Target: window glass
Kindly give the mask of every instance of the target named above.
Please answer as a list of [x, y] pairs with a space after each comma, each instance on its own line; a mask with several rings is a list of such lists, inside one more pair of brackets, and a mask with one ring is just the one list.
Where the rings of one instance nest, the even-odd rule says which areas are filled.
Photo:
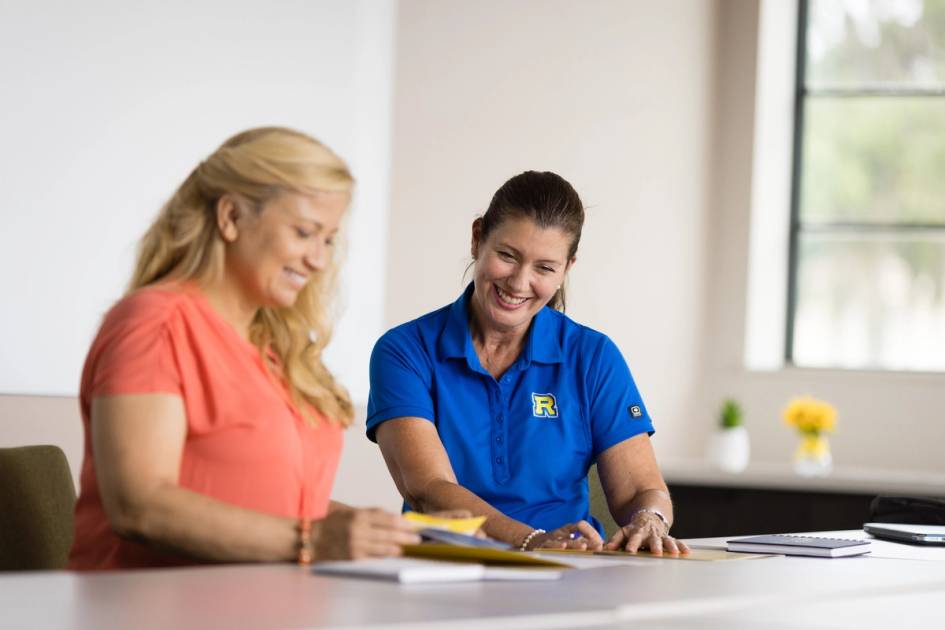
[[805, 103], [800, 215], [804, 222], [870, 222], [933, 223], [945, 226], [945, 98], [941, 97], [809, 97]]
[[807, 35], [808, 85], [817, 88], [860, 86], [910, 86], [941, 87], [945, 82], [945, 0], [813, 0], [809, 4], [808, 30]]
[[845, 234], [804, 234], [800, 240], [799, 292], [795, 319], [794, 358], [796, 363], [810, 367], [838, 367], [864, 369], [945, 370], [945, 235]]
[[791, 269], [786, 360], [802, 367], [945, 371], [945, 0], [801, 0], [800, 43], [796, 164], [791, 231]]

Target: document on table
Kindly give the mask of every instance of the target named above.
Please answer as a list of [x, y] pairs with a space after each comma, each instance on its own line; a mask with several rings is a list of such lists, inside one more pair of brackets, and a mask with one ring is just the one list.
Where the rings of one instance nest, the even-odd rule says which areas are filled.
[[621, 551], [610, 551], [606, 550], [598, 551], [576, 550], [571, 549], [565, 550], [544, 549], [542, 553], [548, 552], [548, 557], [552, 558], [557, 555], [568, 556], [563, 561], [568, 562], [572, 556], [590, 556], [600, 558], [604, 558], [608, 561], [637, 558], [649, 560], [654, 559], [701, 561], [716, 561], [747, 560], [771, 557], [771, 554], [743, 553], [730, 552], [720, 549], [691, 549], [689, 553], [676, 555], [668, 554], [657, 555], [644, 550], [633, 553]]
[[569, 568], [565, 559], [558, 561], [535, 557], [530, 554], [518, 551], [475, 546], [459, 545], [440, 543], [423, 543], [414, 545], [407, 545], [403, 546], [404, 556], [436, 560], [449, 560], [465, 562], [477, 562], [482, 564], [493, 565], [523, 567], [531, 567], [535, 566], [555, 568]]
[[443, 583], [491, 580], [502, 581], [543, 581], [560, 579], [562, 571], [546, 568], [516, 568], [487, 566], [483, 564], [451, 562], [410, 558], [374, 558], [358, 560], [317, 563], [312, 568], [313, 573], [322, 575], [356, 577], [394, 581], [405, 584]]
[[604, 557], [585, 552], [579, 553], [571, 553], [566, 556], [559, 552], [551, 551], [547, 553], [543, 550], [526, 552], [529, 556], [558, 563], [565, 563], [570, 567], [576, 569], [590, 569], [620, 566], [656, 566], [653, 562], [638, 558], [630, 554], [622, 554], [622, 557], [612, 556]]

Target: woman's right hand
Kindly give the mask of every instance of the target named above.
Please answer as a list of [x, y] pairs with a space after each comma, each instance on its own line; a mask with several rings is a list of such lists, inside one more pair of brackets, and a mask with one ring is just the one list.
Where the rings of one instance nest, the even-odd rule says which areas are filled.
[[573, 549], [597, 551], [603, 549], [603, 540], [595, 527], [586, 521], [582, 520], [577, 522], [563, 526], [552, 531], [534, 536], [528, 545], [528, 550], [547, 549]]
[[403, 545], [420, 543], [420, 536], [414, 531], [413, 526], [399, 515], [375, 508], [364, 509], [337, 510], [330, 513], [324, 518], [313, 522], [311, 534], [315, 561], [342, 560], [376, 557], [397, 556], [401, 555]]

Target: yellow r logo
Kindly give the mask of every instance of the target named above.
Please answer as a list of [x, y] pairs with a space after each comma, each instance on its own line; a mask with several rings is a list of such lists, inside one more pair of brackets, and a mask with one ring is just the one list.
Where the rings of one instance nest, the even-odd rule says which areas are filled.
[[558, 411], [554, 394], [542, 394], [532, 393], [533, 407], [533, 414], [535, 417], [558, 418]]

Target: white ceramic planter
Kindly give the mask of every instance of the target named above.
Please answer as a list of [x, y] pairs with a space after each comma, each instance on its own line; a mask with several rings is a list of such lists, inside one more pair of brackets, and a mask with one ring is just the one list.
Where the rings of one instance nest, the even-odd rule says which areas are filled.
[[707, 456], [710, 464], [726, 472], [735, 473], [742, 472], [747, 467], [750, 457], [750, 443], [748, 433], [744, 426], [720, 429], [710, 438]]

